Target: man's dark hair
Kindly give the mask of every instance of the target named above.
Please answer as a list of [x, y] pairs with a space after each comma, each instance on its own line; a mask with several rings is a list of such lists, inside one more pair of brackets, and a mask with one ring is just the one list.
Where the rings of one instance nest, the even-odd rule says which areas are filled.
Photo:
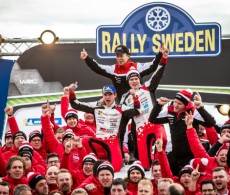
[[55, 157], [59, 157], [58, 158], [60, 162], [60, 158], [58, 154], [56, 153], [51, 153], [49, 154], [48, 154], [46, 159], [46, 163], [48, 163], [49, 158]]
[[12, 156], [8, 161], [6, 166], [6, 170], [9, 171], [10, 170], [12, 165], [14, 161], [21, 161], [23, 163], [23, 167], [24, 173], [26, 171], [26, 167], [25, 162], [22, 157], [18, 156]]
[[168, 189], [168, 194], [171, 195], [185, 195], [185, 191], [183, 187], [179, 184], [175, 183], [174, 183], [170, 185]]
[[98, 166], [102, 163], [106, 161], [104, 160], [97, 160], [99, 161], [95, 161], [93, 165], [93, 173], [94, 177], [97, 177], [97, 173], [98, 175], [97, 170]]
[[9, 195], [11, 191], [11, 187], [8, 182], [2, 181], [0, 181], [0, 186], [7, 186], [9, 189]]
[[123, 189], [126, 190], [127, 188], [127, 183], [121, 178], [118, 178], [114, 179], [111, 186], [116, 185], [122, 185]]
[[158, 160], [154, 160], [151, 165], [152, 167], [156, 165], [160, 165], [159, 161]]
[[212, 185], [214, 190], [216, 189], [216, 187], [213, 181], [214, 180], [203, 180], [200, 185], [200, 191], [202, 191], [202, 186], [207, 184], [211, 184]]

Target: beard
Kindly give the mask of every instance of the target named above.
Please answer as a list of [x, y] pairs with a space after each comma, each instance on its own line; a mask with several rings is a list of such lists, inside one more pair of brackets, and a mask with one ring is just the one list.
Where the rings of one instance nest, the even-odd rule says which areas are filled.
[[70, 189], [69, 185], [64, 183], [63, 185], [62, 183], [61, 190], [64, 194], [67, 194], [70, 190]]

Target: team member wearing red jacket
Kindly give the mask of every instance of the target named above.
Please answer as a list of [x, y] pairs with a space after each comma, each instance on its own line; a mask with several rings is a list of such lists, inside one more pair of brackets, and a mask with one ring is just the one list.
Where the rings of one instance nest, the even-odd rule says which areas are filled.
[[6, 167], [7, 171], [7, 176], [6, 176], [1, 180], [8, 182], [11, 187], [11, 195], [13, 195], [14, 188], [19, 184], [24, 184], [28, 185], [28, 181], [26, 177], [24, 175], [26, 168], [24, 160], [20, 157], [16, 156], [14, 156], [9, 159], [9, 160]]
[[[64, 90], [63, 95], [61, 99], [61, 114], [64, 119], [65, 119], [66, 114], [69, 110], [69, 97], [70, 91], [69, 87], [65, 87]], [[90, 113], [85, 113], [84, 116], [84, 120], [79, 119], [78, 121], [78, 125], [86, 126], [91, 128], [95, 134], [96, 132], [96, 125], [94, 115]], [[75, 86], [77, 84], [76, 82]]]
[[186, 130], [187, 137], [191, 150], [192, 151], [195, 158], [206, 158], [208, 159], [208, 163], [206, 168], [208, 174], [212, 174], [212, 170], [217, 167], [220, 166], [225, 168], [227, 172], [229, 172], [229, 168], [227, 165], [227, 155], [228, 149], [224, 147], [219, 150], [215, 157], [210, 157], [200, 142], [195, 129], [193, 127], [193, 116], [191, 113], [186, 115], [185, 122], [187, 126], [187, 132]]
[[128, 175], [129, 176], [124, 179], [127, 183], [127, 187], [128, 191], [130, 191], [133, 195], [137, 195], [138, 191], [138, 182], [145, 177], [145, 174], [144, 169], [140, 161], [134, 161], [134, 162], [129, 168], [127, 173]]
[[[44, 161], [45, 161], [47, 154], [45, 144], [42, 139], [42, 135], [40, 131], [38, 130], [33, 130], [29, 135], [29, 141], [32, 145], [35, 151], [41, 155]], [[8, 122], [11, 129], [11, 131], [13, 135], [19, 131], [19, 128], [16, 120], [14, 116], [13, 115], [13, 107], [6, 107], [5, 110], [5, 112], [8, 116]]]
[[95, 174], [85, 180], [82, 185], [78, 186], [80, 187], [84, 187], [87, 191], [89, 195], [96, 195], [94, 194], [101, 195], [109, 195], [110, 193], [110, 188], [112, 184], [114, 176], [114, 169], [112, 165], [107, 161], [105, 161], [100, 164], [95, 171]]
[[[6, 162], [11, 158], [9, 157], [16, 156], [18, 155], [18, 152], [23, 142], [26, 141], [26, 137], [27, 138], [24, 132], [20, 131], [17, 131], [13, 136], [13, 141], [14, 145], [11, 149], [10, 151], [6, 152], [3, 154], [4, 158], [6, 161]], [[43, 167], [47, 167], [46, 166], [45, 164], [44, 161], [41, 156], [38, 152], [34, 151], [33, 159], [34, 163], [35, 164], [39, 164], [43, 166]]]
[[[79, 186], [86, 178], [93, 174], [93, 165], [94, 163], [97, 159], [96, 155], [93, 153], [86, 155], [86, 151], [82, 143], [80, 138], [75, 137], [75, 139], [73, 140], [68, 141], [65, 145], [65, 152], [63, 155], [62, 161], [61, 163], [61, 167], [69, 170], [72, 176], [73, 180], [73, 188], [75, 188]], [[82, 165], [82, 167], [77, 167], [73, 170], [69, 168], [69, 155], [71, 151], [75, 146], [78, 148], [80, 161]]]
[[173, 181], [182, 185], [185, 190], [185, 194], [188, 195], [194, 194], [199, 191], [199, 184], [198, 186], [197, 181], [196, 179], [194, 184], [192, 181], [192, 174], [193, 170], [192, 166], [188, 165], [187, 165], [180, 170], [178, 176], [174, 176], [170, 168], [169, 162], [165, 152], [163, 149], [162, 143], [163, 143], [161, 138], [158, 138], [156, 142], [157, 156], [158, 154], [159, 163], [161, 167], [161, 170], [162, 178], [169, 178], [173, 179]]
[[5, 141], [5, 145], [3, 146], [2, 146], [1, 150], [3, 153], [9, 151], [13, 145], [13, 137], [11, 131], [12, 130], [9, 130], [5, 132], [5, 136], [4, 137]]
[[20, 149], [19, 148], [18, 155], [19, 156], [21, 156], [23, 160], [24, 160], [26, 165], [26, 169], [25, 176], [27, 176], [29, 172], [34, 172], [39, 173], [43, 175], [45, 175], [46, 170], [46, 166], [44, 165], [42, 166], [41, 164], [37, 163], [36, 159], [33, 159], [34, 150], [33, 152], [32, 147], [31, 145], [31, 149], [27, 149], [29, 148], [29, 144], [28, 146], [24, 147]]
[[[48, 102], [47, 104], [42, 105], [42, 112], [41, 121], [44, 134], [44, 139], [46, 139], [47, 146], [50, 152], [55, 153], [57, 153], [59, 156], [61, 160], [64, 152], [64, 147], [67, 141], [69, 141], [72, 137], [76, 136], [75, 135], [71, 129], [67, 130], [66, 131], [63, 135], [62, 139], [62, 143], [59, 142], [55, 136], [50, 121], [49, 111], [50, 109]], [[74, 169], [77, 166], [81, 166], [81, 163], [79, 163], [79, 153], [77, 148], [76, 147], [71, 151], [70, 158], [70, 168]], [[84, 129], [78, 131], [78, 136], [82, 136], [82, 134], [85, 135], [85, 129]], [[69, 117], [71, 114], [71, 116], [75, 115], [75, 112], [68, 113]]]
[[[68, 109], [68, 111], [66, 107], [66, 111], [65, 112], [61, 111], [64, 113], [65, 113], [63, 118], [65, 119], [67, 125], [62, 127], [62, 128], [66, 129], [64, 130], [71, 129], [74, 133], [75, 135], [79, 136], [79, 134], [82, 136], [86, 135], [95, 137], [95, 131], [90, 127], [85, 124], [79, 122], [78, 114], [76, 110], [72, 109]], [[55, 122], [54, 117], [55, 106], [51, 105], [53, 106], [50, 106], [50, 110], [49, 113], [51, 114], [50, 119], [51, 123], [52, 121], [53, 127], [53, 129], [55, 133], [57, 129], [60, 128]], [[68, 102], [68, 98], [62, 98], [62, 104], [67, 104], [67, 106], [69, 105]], [[63, 103], [63, 100], [67, 102]], [[63, 105], [62, 106], [63, 108]]]

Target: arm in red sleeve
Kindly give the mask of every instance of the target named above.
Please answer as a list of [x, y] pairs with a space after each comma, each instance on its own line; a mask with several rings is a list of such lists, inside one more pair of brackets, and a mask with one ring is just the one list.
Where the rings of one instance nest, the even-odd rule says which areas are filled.
[[84, 146], [80, 147], [82, 148], [78, 148], [79, 156], [79, 163], [82, 164], [84, 158], [87, 154], [86, 150]]
[[63, 118], [64, 119], [65, 119], [65, 115], [68, 111], [69, 107], [69, 100], [67, 96], [63, 96], [61, 99], [61, 114]]
[[162, 178], [169, 178], [174, 179], [173, 176], [172, 172], [171, 171], [167, 156], [166, 155], [165, 151], [161, 151], [163, 152], [158, 152], [159, 163], [161, 168], [162, 176]]
[[60, 128], [55, 122], [54, 114], [51, 114], [50, 119], [51, 124], [52, 122], [53, 127], [54, 128], [52, 128], [55, 133], [57, 129]]
[[219, 139], [218, 135], [214, 127], [210, 127], [209, 129], [208, 127], [204, 129], [206, 129], [206, 131], [207, 137], [211, 145], [215, 144]]
[[71, 155], [64, 152], [62, 158], [60, 166], [60, 168], [68, 169], [67, 170], [71, 171], [73, 170], [69, 170], [69, 155]]
[[200, 141], [196, 132], [195, 128], [189, 128], [191, 129], [187, 129], [186, 134], [187, 134], [187, 138], [190, 146], [190, 148], [195, 158], [207, 158], [209, 159], [210, 157], [207, 153], [205, 149]]
[[46, 165], [42, 157], [38, 152], [34, 150], [34, 155], [33, 156], [37, 161], [39, 164], [40, 165], [44, 167], [46, 170]]
[[41, 116], [41, 122], [43, 130], [44, 137], [46, 145], [50, 152], [60, 153], [56, 150], [58, 150], [58, 147], [57, 147], [59, 143], [54, 134], [54, 132], [51, 126], [49, 116], [47, 115], [45, 116]]
[[0, 173], [3, 177], [7, 175], [6, 168], [6, 161], [2, 153], [1, 148], [0, 150]]
[[14, 116], [10, 116], [12, 117], [8, 117], [8, 120], [9, 126], [11, 130], [12, 135], [13, 135], [20, 130], [19, 129], [19, 128], [16, 120]]

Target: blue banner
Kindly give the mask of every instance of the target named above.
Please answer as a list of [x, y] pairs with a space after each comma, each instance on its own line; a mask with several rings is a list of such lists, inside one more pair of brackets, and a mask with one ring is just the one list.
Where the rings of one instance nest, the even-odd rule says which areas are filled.
[[[27, 126], [34, 126], [41, 125], [41, 119], [39, 118], [28, 118], [26, 119], [25, 120], [25, 121], [24, 125]], [[62, 118], [55, 118], [54, 120], [55, 124], [59, 126], [63, 125], [62, 122]]]
[[11, 71], [14, 63], [14, 61], [10, 60], [8, 60], [0, 59], [0, 94], [0, 129], [0, 139], [2, 136], [2, 132], [4, 121], [4, 114], [5, 116], [4, 110], [6, 106], [7, 99], [8, 93], [9, 84]]
[[97, 27], [97, 55], [101, 58], [115, 58], [114, 51], [116, 46], [121, 44], [125, 45], [129, 48], [133, 58], [146, 58], [153, 57], [158, 53], [161, 43], [164, 42], [166, 47], [170, 50], [170, 57], [215, 56], [219, 55], [221, 51], [221, 26], [217, 23], [196, 23], [192, 17], [187, 12], [175, 5], [162, 2], [157, 2], [144, 5], [136, 9], [125, 18], [121, 25], [105, 25]]

